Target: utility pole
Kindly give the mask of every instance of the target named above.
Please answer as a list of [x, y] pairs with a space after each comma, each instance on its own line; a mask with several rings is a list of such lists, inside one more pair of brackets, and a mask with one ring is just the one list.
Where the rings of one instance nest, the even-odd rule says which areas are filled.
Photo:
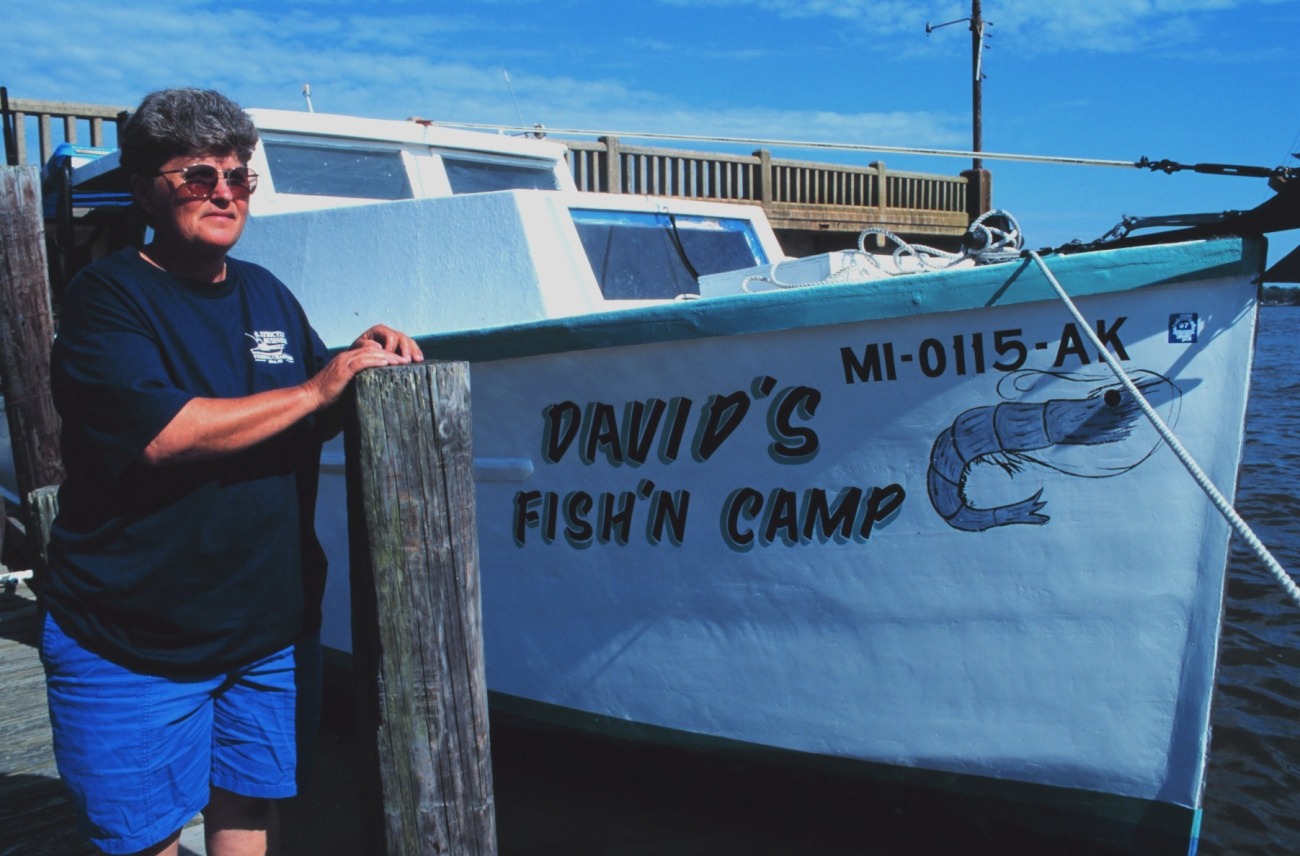
[[983, 161], [978, 155], [982, 150], [982, 53], [984, 48], [985, 28], [993, 24], [982, 19], [982, 0], [972, 0], [972, 12], [969, 18], [951, 21], [936, 25], [926, 24], [927, 36], [938, 28], [968, 21], [972, 39], [972, 152], [976, 155], [972, 160], [972, 169], [961, 173], [967, 180], [967, 213], [972, 221], [991, 208], [991, 174], [983, 168]]
[[[972, 12], [970, 20], [970, 28], [972, 36], [972, 57], [973, 75], [972, 98], [973, 136], [972, 151], [982, 153], [982, 55], [984, 32], [984, 22], [982, 18], [982, 0], [972, 0]], [[972, 169], [982, 170], [982, 158], [976, 157], [973, 161]]]
[[[972, 151], [977, 153], [982, 152], [982, 80], [984, 76], [982, 70], [982, 53], [984, 48], [985, 26], [991, 26], [993, 22], [986, 22], [982, 17], [982, 0], [972, 0], [972, 12], [969, 18], [951, 21], [936, 25], [926, 24], [927, 36], [937, 29], [963, 22], [969, 22], [969, 28], [972, 35], [972, 118], [973, 138]], [[973, 170], [982, 170], [982, 159], [976, 156], [973, 160]]]

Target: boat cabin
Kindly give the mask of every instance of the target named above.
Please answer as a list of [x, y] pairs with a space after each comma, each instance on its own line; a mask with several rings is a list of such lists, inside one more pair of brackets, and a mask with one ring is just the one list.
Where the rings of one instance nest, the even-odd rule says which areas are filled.
[[[566, 146], [530, 136], [511, 136], [441, 127], [418, 121], [379, 120], [251, 108], [262, 139], [249, 164], [260, 176], [248, 227], [234, 255], [263, 265], [282, 276], [303, 302], [327, 343], [341, 346], [372, 321], [398, 318], [425, 333], [490, 327], [619, 309], [699, 295], [699, 278], [778, 262], [785, 257], [760, 206], [710, 201], [577, 191], [566, 161]], [[72, 194], [124, 189], [115, 151], [70, 169]]]

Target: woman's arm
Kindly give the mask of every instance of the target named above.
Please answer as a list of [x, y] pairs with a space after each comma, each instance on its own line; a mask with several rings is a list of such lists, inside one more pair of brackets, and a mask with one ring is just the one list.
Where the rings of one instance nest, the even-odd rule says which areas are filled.
[[311, 379], [300, 385], [232, 399], [192, 398], [142, 452], [144, 462], [151, 466], [225, 456], [253, 446], [284, 431], [300, 420], [337, 402], [354, 376], [366, 368], [403, 364], [424, 359], [419, 349], [410, 338], [379, 324], [362, 334], [350, 349], [339, 354]]

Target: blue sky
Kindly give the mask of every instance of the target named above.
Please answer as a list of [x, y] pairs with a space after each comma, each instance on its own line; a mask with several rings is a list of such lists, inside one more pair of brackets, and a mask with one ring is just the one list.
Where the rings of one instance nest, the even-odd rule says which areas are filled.
[[[924, 25], [968, 16], [970, 3], [875, 0], [474, 0], [435, 2], [137, 0], [129, 4], [63, 0], [6, 0], [6, 50], [0, 81], [14, 97], [132, 105], [148, 90], [177, 84], [220, 88], [246, 106], [303, 109], [302, 83], [310, 83], [316, 110], [366, 116], [516, 124], [519, 118], [503, 73], [507, 69], [522, 118], [550, 126], [954, 148], [970, 145], [970, 36], [963, 24], [926, 34]], [[993, 48], [985, 55], [984, 140], [985, 150], [1128, 160], [1145, 156], [1183, 161], [1300, 165], [1300, 66], [1300, 0], [984, 0]], [[1263, 181], [1111, 169], [992, 162], [995, 204], [1013, 211], [1035, 247], [1097, 237], [1126, 214], [1186, 213], [1252, 207], [1270, 195]], [[893, 168], [954, 174], [969, 165], [961, 160], [861, 154], [835, 156], [777, 149], [779, 155], [862, 163], [882, 158]], [[1275, 238], [1274, 258], [1300, 238]]]

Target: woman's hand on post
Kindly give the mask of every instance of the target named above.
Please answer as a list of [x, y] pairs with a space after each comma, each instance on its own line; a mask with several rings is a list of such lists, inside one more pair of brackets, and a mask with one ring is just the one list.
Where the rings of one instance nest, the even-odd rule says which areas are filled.
[[363, 333], [353, 344], [353, 348], [361, 347], [368, 343], [376, 343], [389, 353], [395, 353], [408, 358], [408, 361], [419, 362], [423, 361], [423, 355], [420, 349], [413, 339], [405, 334], [380, 324], [372, 327]]
[[[374, 339], [366, 339], [362, 336], [350, 349], [339, 354], [304, 385], [315, 396], [316, 410], [322, 410], [337, 402], [352, 379], [361, 371], [369, 368], [412, 363], [412, 358], [396, 349], [390, 350]], [[403, 337], [413, 347], [413, 343], [408, 337]], [[422, 360], [422, 355], [415, 359]]]

